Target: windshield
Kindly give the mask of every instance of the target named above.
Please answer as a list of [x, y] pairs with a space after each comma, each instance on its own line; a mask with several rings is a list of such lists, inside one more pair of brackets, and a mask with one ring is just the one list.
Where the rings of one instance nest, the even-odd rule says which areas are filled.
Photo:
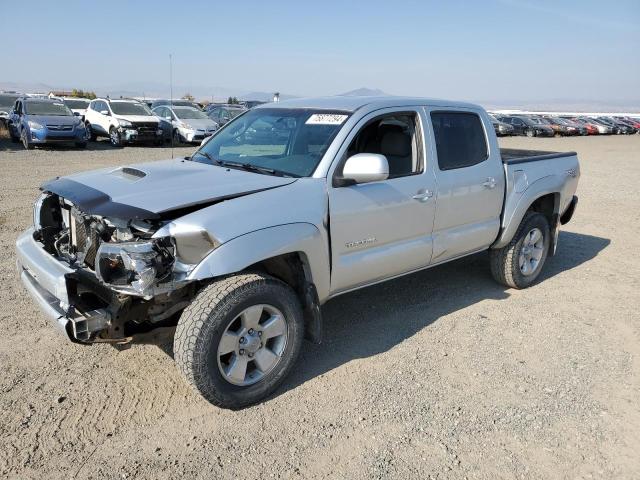
[[153, 107], [167, 105], [189, 107], [198, 108], [198, 106], [193, 102], [186, 100], [172, 100], [162, 99], [160, 100], [156, 100], [152, 102]]
[[534, 123], [540, 125], [548, 125], [548, 123], [545, 119], [534, 117], [530, 120]]
[[70, 109], [87, 109], [88, 106], [90, 102], [89, 100], [75, 99], [71, 100], [69, 99], [65, 99], [64, 102]]
[[245, 112], [247, 109], [243, 108], [229, 107], [212, 107], [205, 113], [209, 116], [215, 120], [224, 119], [228, 121], [232, 119]]
[[14, 105], [16, 100], [19, 97], [16, 95], [0, 95], [0, 110], [11, 110]]
[[307, 176], [311, 175], [339, 130], [349, 116], [348, 112], [334, 111], [316, 111], [305, 109], [261, 109], [250, 111], [230, 122], [215, 135], [194, 155], [193, 160], [204, 163], [229, 162], [272, 170], [293, 176]]
[[194, 108], [190, 107], [174, 107], [173, 111], [174, 111], [175, 115], [180, 119], [209, 119], [209, 117], [203, 112]]
[[113, 112], [114, 113], [120, 115], [136, 115], [147, 116], [152, 115], [151, 111], [149, 110], [147, 106], [139, 103], [127, 102], [123, 102], [113, 101], [109, 103]]
[[61, 102], [33, 101], [27, 101], [25, 104], [25, 113], [31, 115], [40, 115], [63, 116], [72, 116], [73, 114], [65, 104]]

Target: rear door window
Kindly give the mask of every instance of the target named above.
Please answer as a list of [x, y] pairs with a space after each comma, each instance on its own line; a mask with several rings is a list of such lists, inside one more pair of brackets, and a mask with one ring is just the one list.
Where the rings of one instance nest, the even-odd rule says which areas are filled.
[[461, 112], [436, 111], [431, 113], [431, 117], [436, 144], [439, 170], [448, 170], [468, 167], [484, 162], [488, 157], [488, 149], [485, 132], [479, 116], [473, 113]]

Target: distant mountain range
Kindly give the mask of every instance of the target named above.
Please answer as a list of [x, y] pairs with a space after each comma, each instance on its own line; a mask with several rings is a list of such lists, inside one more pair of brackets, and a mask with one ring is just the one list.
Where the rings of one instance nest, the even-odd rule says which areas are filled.
[[342, 94], [338, 94], [338, 96], [386, 96], [391, 95], [379, 89], [372, 89], [362, 87], [364, 88], [359, 88]]
[[[126, 97], [169, 98], [171, 93], [168, 84], [159, 82], [132, 82], [110, 86], [97, 86], [73, 84], [62, 85], [39, 83], [17, 82], [0, 81], [0, 90], [11, 90], [28, 93], [47, 93], [53, 90], [69, 90], [76, 88], [93, 91], [100, 96], [108, 95], [112, 98]], [[476, 100], [471, 101], [482, 105], [488, 109], [514, 109], [548, 111], [573, 111], [640, 112], [640, 99], [631, 101], [607, 100], [555, 99], [537, 101], [515, 99], [510, 101]], [[192, 95], [198, 100], [203, 100], [220, 102], [225, 101], [230, 97], [236, 97], [242, 100], [255, 100], [268, 102], [273, 99], [273, 92], [240, 90], [236, 88], [220, 86], [173, 85], [173, 98], [179, 98], [188, 93]], [[379, 89], [363, 87], [339, 94], [339, 96], [378, 96], [391, 95]], [[280, 92], [280, 99], [284, 100], [299, 97], [296, 95]]]

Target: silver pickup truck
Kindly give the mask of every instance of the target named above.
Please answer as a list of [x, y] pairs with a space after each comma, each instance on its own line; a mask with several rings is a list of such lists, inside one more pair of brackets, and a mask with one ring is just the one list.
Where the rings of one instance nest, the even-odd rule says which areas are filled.
[[17, 239], [17, 266], [26, 289], [68, 339], [81, 344], [111, 343], [122, 348], [136, 342], [160, 342], [164, 335], [172, 335], [175, 362], [188, 381], [212, 404], [236, 409], [260, 400], [274, 390], [294, 367], [305, 337], [314, 343], [321, 340], [322, 324], [321, 305], [337, 295], [486, 250], [495, 280], [511, 288], [526, 288], [538, 278], [546, 258], [555, 252], [559, 225], [570, 221], [577, 203], [575, 193], [580, 173], [576, 154], [500, 149], [488, 114], [479, 106], [454, 102], [402, 97], [333, 97], [279, 102], [249, 110], [219, 130], [190, 157], [80, 173], [46, 182], [33, 210], [33, 225]]

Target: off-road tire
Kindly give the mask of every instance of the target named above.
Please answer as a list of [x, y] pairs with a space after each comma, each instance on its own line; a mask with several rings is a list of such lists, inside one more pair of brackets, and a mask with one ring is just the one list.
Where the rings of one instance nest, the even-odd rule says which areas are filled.
[[[297, 296], [289, 286], [270, 276], [258, 273], [246, 273], [221, 278], [202, 289], [191, 304], [184, 310], [178, 323], [174, 339], [174, 352], [176, 365], [191, 385], [209, 402], [219, 407], [233, 409], [239, 409], [262, 400], [277, 388], [292, 370], [301, 349], [304, 331], [303, 313]], [[282, 312], [287, 323], [287, 342], [279, 363], [262, 380], [247, 386], [239, 386], [228, 382], [221, 373], [218, 364], [217, 352], [219, 341], [230, 321], [246, 308], [258, 304], [271, 304]]]
[[[516, 233], [510, 243], [504, 247], [499, 249], [493, 249], [489, 250], [491, 271], [493, 276], [496, 281], [508, 287], [519, 289], [527, 288], [535, 282], [543, 268], [549, 251], [551, 237], [549, 224], [547, 218], [542, 214], [535, 212], [528, 212], [521, 222]], [[538, 228], [542, 232], [544, 244], [544, 249], [542, 257], [536, 270], [533, 274], [526, 276], [521, 272], [519, 265], [519, 258], [525, 237], [533, 228]]]

